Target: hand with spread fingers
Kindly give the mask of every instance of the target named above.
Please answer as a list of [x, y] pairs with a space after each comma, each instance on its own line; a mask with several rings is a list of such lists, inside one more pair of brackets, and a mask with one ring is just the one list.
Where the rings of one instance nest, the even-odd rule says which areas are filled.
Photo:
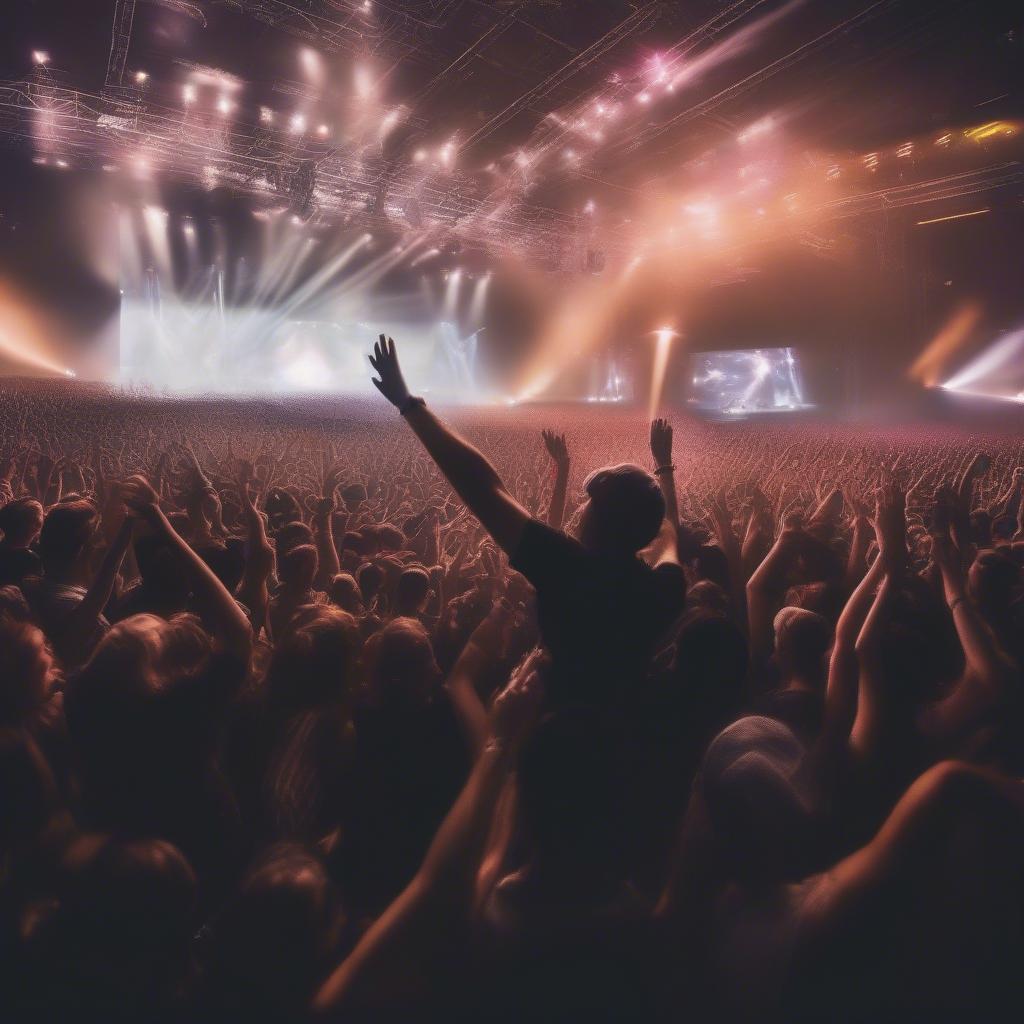
[[401, 409], [411, 397], [400, 367], [394, 340], [381, 334], [374, 348], [374, 354], [368, 357], [371, 365], [378, 375], [378, 378], [371, 378], [374, 385], [387, 400], [397, 408]]

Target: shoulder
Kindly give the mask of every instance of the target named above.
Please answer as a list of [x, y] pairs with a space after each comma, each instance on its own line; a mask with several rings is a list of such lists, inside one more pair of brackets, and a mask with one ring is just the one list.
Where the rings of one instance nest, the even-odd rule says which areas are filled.
[[581, 544], [561, 531], [553, 528], [535, 518], [531, 518], [526, 525], [519, 543], [511, 559], [511, 566], [533, 581], [533, 575], [550, 568], [553, 563], [563, 564], [567, 561], [585, 558], [585, 552]]

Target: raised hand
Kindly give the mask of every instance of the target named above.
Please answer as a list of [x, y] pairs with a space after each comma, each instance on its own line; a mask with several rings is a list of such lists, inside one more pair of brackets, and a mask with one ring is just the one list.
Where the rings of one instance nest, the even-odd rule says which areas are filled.
[[724, 547], [727, 541], [734, 538], [731, 515], [729, 511], [725, 489], [721, 488], [707, 503], [708, 517], [721, 545]]
[[246, 459], [238, 459], [236, 466], [235, 481], [238, 492], [243, 499], [248, 499], [250, 496], [250, 486], [256, 481], [254, 464]]
[[149, 519], [157, 512], [159, 499], [157, 493], [145, 477], [137, 474], [130, 477], [121, 483], [120, 488], [121, 499], [128, 515], [137, 518]]
[[542, 436], [545, 446], [551, 458], [560, 469], [569, 466], [570, 459], [564, 434], [557, 434], [553, 431], [543, 429]]
[[907, 556], [905, 494], [899, 486], [893, 483], [889, 484], [879, 489], [876, 500], [875, 528], [880, 554], [888, 571], [900, 570], [905, 564]]
[[650, 434], [650, 445], [652, 456], [657, 467], [670, 465], [672, 461], [673, 429], [667, 419], [658, 418], [651, 421]]
[[962, 570], [960, 554], [956, 548], [948, 531], [933, 530], [931, 537], [931, 549], [932, 559], [946, 578], [959, 579], [962, 575]]
[[336, 507], [336, 500], [335, 495], [344, 471], [340, 466], [335, 466], [326, 470], [323, 476], [321, 491], [321, 497], [315, 504], [315, 515], [322, 520], [328, 518]]
[[374, 354], [369, 357], [369, 362], [380, 378], [371, 378], [373, 384], [388, 401], [397, 408], [401, 408], [409, 399], [410, 394], [401, 371], [395, 346], [393, 339], [381, 334], [374, 348]]
[[808, 530], [813, 534], [821, 535], [823, 539], [827, 539], [835, 527], [843, 508], [844, 502], [844, 496], [842, 490], [838, 487], [833, 487], [827, 494], [820, 498], [819, 503], [813, 512], [808, 522]]
[[502, 743], [514, 744], [520, 740], [537, 720], [541, 712], [544, 698], [543, 678], [549, 663], [549, 657], [536, 647], [514, 671], [508, 685], [496, 696], [490, 712], [491, 732], [494, 739]]

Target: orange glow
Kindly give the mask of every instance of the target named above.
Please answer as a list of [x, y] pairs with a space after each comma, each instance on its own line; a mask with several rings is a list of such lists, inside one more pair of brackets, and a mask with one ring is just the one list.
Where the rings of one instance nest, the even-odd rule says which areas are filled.
[[961, 347], [981, 320], [982, 312], [981, 307], [975, 303], [967, 303], [954, 312], [935, 336], [923, 350], [908, 370], [908, 376], [927, 387], [937, 386], [943, 378], [950, 359]]
[[38, 316], [30, 312], [8, 283], [0, 279], [0, 355], [11, 359], [29, 369], [67, 376], [74, 376], [73, 372], [54, 360], [47, 351], [48, 346], [44, 339], [49, 332]]
[[557, 306], [545, 325], [536, 354], [529, 364], [522, 378], [524, 382], [516, 397], [519, 401], [530, 400], [546, 392], [566, 369], [583, 357], [603, 336], [625, 297], [637, 261], [631, 261], [614, 281], [587, 278], [571, 289]]

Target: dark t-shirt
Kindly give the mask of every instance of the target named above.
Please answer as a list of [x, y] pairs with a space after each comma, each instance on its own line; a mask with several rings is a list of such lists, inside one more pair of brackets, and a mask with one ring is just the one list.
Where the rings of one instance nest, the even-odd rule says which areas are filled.
[[342, 789], [342, 841], [331, 859], [331, 871], [340, 882], [349, 909], [378, 913], [404, 888], [416, 873], [437, 830], [462, 789], [472, 763], [460, 725], [446, 693], [441, 693], [423, 707], [400, 709], [360, 707], [355, 710], [355, 755]]
[[39, 557], [34, 551], [24, 548], [13, 548], [0, 543], [0, 586], [11, 585], [20, 585], [26, 577], [41, 575], [41, 562]]
[[529, 521], [511, 562], [536, 588], [541, 636], [552, 657], [552, 672], [548, 684], [548, 699], [554, 702], [605, 702], [626, 694], [646, 670], [656, 642], [684, 607], [686, 586], [682, 567], [668, 562], [653, 569], [636, 556], [615, 557], [587, 551], [578, 541], [536, 520]]

